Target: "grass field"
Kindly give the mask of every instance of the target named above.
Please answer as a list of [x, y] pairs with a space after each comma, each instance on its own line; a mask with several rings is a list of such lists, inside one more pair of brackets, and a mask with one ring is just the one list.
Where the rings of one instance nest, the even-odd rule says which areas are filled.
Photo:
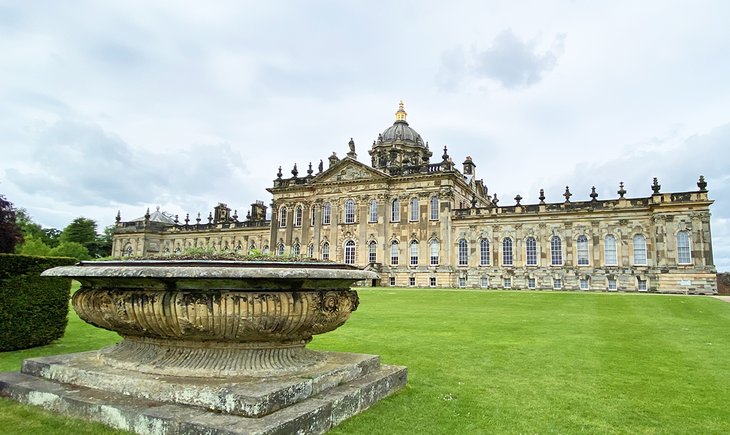
[[[471, 433], [560, 434], [568, 433], [685, 434], [730, 433], [730, 304], [706, 297], [558, 292], [424, 290], [388, 289], [360, 289], [361, 304], [348, 323], [337, 331], [315, 338], [310, 348], [378, 354], [385, 363], [409, 366], [408, 385], [403, 391], [333, 429], [333, 434], [432, 434]], [[96, 425], [60, 417], [0, 399], [0, 430], [4, 433], [80, 434], [119, 433]], [[0, 353], [0, 371], [17, 370], [23, 358], [99, 348], [117, 341], [116, 335], [86, 325], [72, 314], [65, 337], [52, 345], [27, 351]]]

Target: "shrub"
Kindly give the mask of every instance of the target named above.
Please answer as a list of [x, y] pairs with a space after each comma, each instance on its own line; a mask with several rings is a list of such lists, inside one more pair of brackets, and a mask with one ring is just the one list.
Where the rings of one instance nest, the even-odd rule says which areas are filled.
[[40, 273], [49, 268], [76, 263], [77, 259], [62, 257], [46, 257], [0, 254], [0, 351], [14, 350], [44, 345], [63, 336], [67, 321], [69, 293], [71, 282], [69, 278], [55, 277], [41, 277]]

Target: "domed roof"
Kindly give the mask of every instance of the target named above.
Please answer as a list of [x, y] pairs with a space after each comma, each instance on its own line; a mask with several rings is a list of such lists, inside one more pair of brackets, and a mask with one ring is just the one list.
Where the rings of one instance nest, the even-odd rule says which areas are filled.
[[419, 145], [423, 146], [424, 144], [422, 137], [412, 128], [409, 125], [406, 121], [406, 117], [407, 113], [404, 111], [403, 102], [401, 101], [399, 105], [399, 109], [396, 113], [396, 120], [393, 125], [387, 128], [381, 135], [382, 141], [392, 141], [399, 140], [413, 142]]

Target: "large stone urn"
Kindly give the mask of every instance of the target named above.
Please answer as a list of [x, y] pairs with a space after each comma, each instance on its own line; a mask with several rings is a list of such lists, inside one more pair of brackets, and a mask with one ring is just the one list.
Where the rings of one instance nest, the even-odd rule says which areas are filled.
[[[313, 335], [329, 332], [343, 325], [358, 307], [358, 294], [349, 287], [357, 281], [378, 278], [375, 273], [340, 264], [329, 263], [196, 260], [133, 260], [108, 262], [87, 262], [47, 270], [42, 275], [71, 277], [82, 283], [71, 301], [80, 318], [93, 325], [116, 332], [124, 339], [117, 345], [97, 351], [26, 360], [19, 374], [0, 374], [0, 393], [30, 403], [42, 396], [47, 409], [93, 418], [119, 428], [145, 433], [199, 432], [212, 433], [321, 433], [405, 385], [406, 367], [381, 365], [378, 356], [335, 352], [312, 351], [306, 348]], [[97, 395], [104, 394], [106, 408], [99, 408]], [[115, 419], [108, 420], [108, 407], [114, 409]], [[22, 376], [16, 381], [4, 379], [4, 375]], [[34, 391], [26, 386], [36, 382]]]

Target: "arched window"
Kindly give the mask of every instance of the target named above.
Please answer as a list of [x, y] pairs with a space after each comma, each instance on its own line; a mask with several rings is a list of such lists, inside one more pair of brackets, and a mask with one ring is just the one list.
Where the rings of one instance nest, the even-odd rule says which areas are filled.
[[525, 242], [526, 250], [526, 265], [531, 266], [537, 266], [537, 248], [536, 239], [533, 237], [528, 237]]
[[377, 200], [373, 199], [372, 199], [369, 204], [369, 217], [368, 222], [372, 223], [376, 223], [378, 219], [378, 205]]
[[464, 239], [460, 239], [458, 243], [458, 262], [459, 266], [468, 266], [468, 242]]
[[589, 242], [587, 236], [583, 235], [579, 235], [576, 241], [577, 249], [577, 264], [580, 266], [589, 265]]
[[124, 254], [122, 255], [128, 256], [132, 256], [133, 254], [133, 248], [131, 244], [129, 244], [125, 247], [124, 252]]
[[354, 200], [350, 199], [348, 199], [345, 203], [345, 223], [354, 223], [355, 221], [355, 204]]
[[552, 236], [551, 241], [551, 265], [562, 265], [563, 261], [562, 252], [562, 242], [559, 236]]
[[352, 265], [355, 264], [355, 242], [351, 240], [350, 240], [345, 243], [344, 256], [344, 263]]
[[636, 234], [633, 238], [633, 247], [634, 265], [647, 265], [647, 252], [646, 239], [644, 235], [640, 234]]
[[437, 196], [434, 196], [430, 198], [430, 208], [429, 212], [430, 220], [438, 220], [439, 218], [439, 201]]
[[301, 206], [297, 206], [295, 210], [295, 226], [297, 227], [301, 227], [302, 223], [303, 210]]
[[439, 254], [440, 246], [438, 240], [432, 240], [430, 243], [430, 264], [431, 266], [435, 266], [439, 264]]
[[325, 225], [329, 225], [331, 221], [331, 203], [327, 202], [323, 204], [322, 209], [322, 224]]
[[295, 256], [299, 256], [300, 254], [300, 244], [297, 242], [295, 242], [292, 247], [292, 255]]
[[265, 254], [269, 254], [269, 251], [270, 249], [268, 244], [264, 244], [266, 245], [263, 245], [263, 253]]
[[287, 209], [285, 206], [280, 208], [280, 217], [279, 226], [280, 228], [284, 228], [286, 227], [287, 213]]
[[414, 197], [415, 198], [411, 198], [409, 210], [410, 210], [409, 221], [414, 222], [418, 221], [419, 219], [419, 203], [418, 198]]
[[511, 238], [504, 238], [502, 244], [502, 264], [509, 266], [513, 265], [513, 244]]
[[281, 256], [284, 255], [285, 246], [282, 242], [278, 247], [277, 255]]
[[310, 258], [314, 258], [314, 244], [310, 243], [308, 246], [308, 257]]
[[176, 247], [174, 252], [177, 254], [179, 254], [181, 252], [181, 248], [178, 246]]
[[678, 264], [692, 264], [690, 236], [688, 231], [683, 230], [677, 233], [677, 258]]
[[490, 264], [490, 245], [488, 239], [480, 239], [480, 265], [485, 266]]
[[239, 241], [236, 246], [235, 248], [235, 252], [238, 253], [242, 250], [242, 245], [240, 241]]
[[[255, 250], [256, 249], [256, 245], [254, 241], [252, 241], [249, 246], [249, 252], [251, 252]], [[227, 244], [226, 246], [226, 251], [227, 249]]]
[[391, 254], [390, 252], [391, 260], [391, 265], [398, 265], [399, 261], [399, 245], [397, 241], [393, 241], [391, 245]]
[[324, 242], [322, 246], [322, 259], [325, 260], [329, 260], [329, 251], [330, 251], [328, 242]]
[[314, 226], [315, 224], [315, 213], [316, 209], [315, 206], [312, 206], [310, 212], [310, 226]]
[[391, 222], [399, 222], [400, 220], [400, 210], [399, 201], [398, 199], [394, 199], [391, 203]]
[[410, 265], [413, 266], [417, 266], [418, 264], [418, 250], [419, 246], [418, 242], [414, 240], [410, 244], [409, 251], [410, 249]]
[[604, 240], [604, 255], [605, 265], [610, 266], [615, 266], [618, 264], [617, 257], [617, 249], [616, 238], [612, 235], [607, 235]]
[[376, 263], [377, 261], [377, 243], [374, 241], [370, 241], [368, 245], [368, 259], [369, 263]]

